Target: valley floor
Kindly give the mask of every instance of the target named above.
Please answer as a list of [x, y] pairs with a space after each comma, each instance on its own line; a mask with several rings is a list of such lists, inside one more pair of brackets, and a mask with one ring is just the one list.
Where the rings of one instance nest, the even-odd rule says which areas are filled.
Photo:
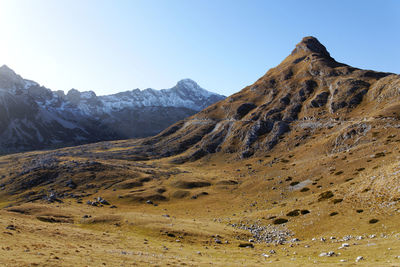
[[[330, 152], [324, 144], [310, 143], [291, 151], [287, 150], [284, 143], [276, 148], [276, 153], [246, 160], [239, 160], [218, 154], [192, 163], [172, 164], [170, 159], [143, 161], [131, 160], [128, 155], [135, 143], [124, 141], [96, 144], [47, 152], [34, 152], [0, 157], [0, 266], [207, 266], [211, 265], [222, 266], [345, 266], [352, 265], [375, 266], [400, 266], [400, 239], [399, 146], [393, 129], [389, 128], [370, 138], [371, 142], [359, 143], [356, 149]], [[106, 200], [110, 205], [97, 203], [98, 196]], [[95, 202], [97, 206], [88, 205], [87, 201]], [[364, 257], [356, 262], [358, 256]]]

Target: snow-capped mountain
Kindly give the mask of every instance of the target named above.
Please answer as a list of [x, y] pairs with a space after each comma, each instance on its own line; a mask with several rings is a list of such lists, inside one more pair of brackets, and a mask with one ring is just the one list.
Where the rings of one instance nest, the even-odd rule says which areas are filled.
[[40, 85], [36, 82], [24, 79], [5, 65], [0, 68], [0, 153], [7, 153], [37, 149], [51, 148], [57, 146], [73, 145], [99, 141], [149, 136], [156, 134], [177, 121], [194, 114], [212, 104], [225, 98], [225, 97], [208, 91], [202, 88], [195, 82], [189, 79], [180, 80], [173, 88], [160, 90], [149, 89], [141, 90], [137, 89], [106, 96], [98, 96], [92, 91], [80, 92], [73, 88], [66, 94], [62, 91], [53, 91]]

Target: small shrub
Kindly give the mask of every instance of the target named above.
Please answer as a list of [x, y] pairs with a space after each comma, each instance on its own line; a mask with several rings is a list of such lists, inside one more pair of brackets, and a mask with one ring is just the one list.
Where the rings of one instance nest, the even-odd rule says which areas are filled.
[[239, 247], [244, 248], [254, 248], [254, 245], [251, 243], [241, 243], [240, 242]]
[[319, 196], [319, 197], [318, 201], [322, 201], [333, 197], [334, 195], [332, 191], [328, 191], [321, 193]]
[[344, 199], [335, 199], [331, 202], [333, 202], [333, 204], [341, 203], [343, 200]]
[[376, 153], [374, 156], [374, 158], [378, 158], [386, 156], [385, 155], [385, 153], [383, 152], [378, 152], [380, 153]]
[[359, 168], [355, 170], [359, 172], [365, 170], [365, 168]]
[[330, 216], [334, 216], [340, 214], [337, 212], [334, 212], [330, 213]]
[[377, 219], [372, 219], [368, 222], [371, 224], [374, 224], [380, 221]]
[[300, 183], [297, 181], [293, 181], [295, 182], [291, 182], [290, 185], [290, 186], [294, 186]]
[[300, 215], [300, 211], [298, 210], [292, 210], [294, 211], [290, 211], [290, 212], [286, 214], [287, 216], [292, 217], [299, 216]]
[[301, 214], [304, 215], [310, 213], [310, 211], [305, 209], [303, 210], [301, 210]]
[[335, 173], [335, 175], [339, 175], [343, 174], [343, 171], [339, 171]]
[[305, 187], [301, 189], [300, 192], [306, 192], [310, 190], [308, 187]]
[[277, 218], [279, 219], [275, 219], [273, 222], [273, 224], [277, 225], [286, 223], [289, 221], [287, 219], [283, 218]]
[[356, 211], [357, 213], [361, 213], [365, 210], [361, 209], [357, 209]]

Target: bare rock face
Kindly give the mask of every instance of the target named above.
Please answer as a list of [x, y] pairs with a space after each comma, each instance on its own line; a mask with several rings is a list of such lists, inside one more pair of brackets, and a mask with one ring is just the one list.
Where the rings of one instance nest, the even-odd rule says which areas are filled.
[[[385, 102], [394, 106], [399, 100], [399, 94], [396, 88], [400, 80], [399, 75], [358, 69], [335, 61], [325, 47], [314, 37], [305, 37], [295, 48], [289, 56], [276, 67], [271, 69], [253, 84], [244, 88], [239, 92], [211, 106], [191, 117], [172, 126], [157, 136], [145, 140], [142, 147], [138, 148], [137, 152], [149, 158], [182, 154], [180, 159], [175, 159], [176, 162], [195, 160], [213, 153], [220, 152], [235, 154], [238, 158], [249, 157], [266, 153], [282, 142], [287, 142], [289, 148], [301, 143], [285, 139], [292, 132], [294, 127], [300, 127], [299, 132], [303, 131], [300, 123], [310, 121], [310, 125], [327, 125], [332, 121], [354, 118], [362, 119], [368, 116], [373, 116], [377, 110], [386, 110]], [[305, 137], [297, 136], [298, 140], [306, 138], [307, 134], [303, 133]], [[147, 147], [151, 143], [151, 149]]]
[[14, 71], [4, 64], [0, 69], [0, 88], [4, 89], [5, 90], [14, 91], [24, 89], [25, 82], [24, 81], [21, 76], [17, 75]]
[[292, 55], [295, 55], [296, 53], [300, 53], [304, 52], [309, 53], [316, 53], [324, 57], [331, 58], [331, 57], [325, 46], [320, 43], [317, 38], [310, 36], [308, 37], [304, 37], [302, 41], [298, 44], [297, 44], [295, 49], [292, 51]]

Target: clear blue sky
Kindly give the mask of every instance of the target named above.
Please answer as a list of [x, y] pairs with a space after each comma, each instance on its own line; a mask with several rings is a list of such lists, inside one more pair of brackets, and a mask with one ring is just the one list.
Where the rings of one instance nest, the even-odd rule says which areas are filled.
[[24, 77], [32, 79], [53, 90], [67, 90], [74, 88], [81, 90], [93, 90], [99, 95], [137, 88], [170, 88], [181, 78], [191, 78], [198, 82], [203, 88], [229, 95], [252, 83], [269, 69], [280, 63], [304, 36], [313, 35], [325, 45], [336, 60], [361, 68], [400, 73], [400, 1], [392, 0], [361, 1], [355, 0], [316, 1], [221, 0], [112, 0], [0, 0], [0, 64], [6, 64]]

